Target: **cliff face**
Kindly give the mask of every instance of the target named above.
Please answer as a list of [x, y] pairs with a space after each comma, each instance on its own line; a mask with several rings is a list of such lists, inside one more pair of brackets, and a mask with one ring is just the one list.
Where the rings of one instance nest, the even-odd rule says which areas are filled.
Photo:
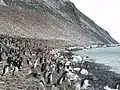
[[23, 37], [35, 38], [51, 40], [62, 40], [66, 42], [66, 44], [76, 45], [83, 45], [96, 44], [100, 43], [105, 44], [113, 43], [116, 44], [117, 42], [110, 36], [108, 32], [104, 30], [83, 14], [78, 10], [76, 8], [73, 3], [68, 0], [4, 0], [4, 3], [8, 6], [6, 7], [1, 6], [0, 9], [0, 28], [1, 34], [7, 34], [11, 36], [13, 35]]

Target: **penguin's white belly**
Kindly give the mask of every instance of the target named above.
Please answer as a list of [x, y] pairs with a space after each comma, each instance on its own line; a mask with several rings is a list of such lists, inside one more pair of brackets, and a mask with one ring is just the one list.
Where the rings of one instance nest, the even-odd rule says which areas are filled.
[[53, 86], [51, 90], [58, 90], [57, 87]]
[[9, 71], [9, 67], [6, 67], [5, 72], [6, 75]]
[[82, 90], [80, 88], [80, 84], [76, 85], [76, 86], [75, 90]]
[[88, 71], [84, 69], [82, 69], [80, 73], [84, 75], [88, 75]]

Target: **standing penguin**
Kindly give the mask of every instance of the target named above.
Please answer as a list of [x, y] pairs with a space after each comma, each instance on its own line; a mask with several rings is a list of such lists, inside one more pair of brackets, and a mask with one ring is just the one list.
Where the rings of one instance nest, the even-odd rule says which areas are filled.
[[38, 60], [36, 60], [34, 64], [34, 68], [36, 68], [38, 64]]
[[18, 75], [18, 72], [19, 70], [17, 66], [15, 66], [13, 70], [13, 75]]
[[59, 75], [60, 71], [60, 65], [58, 61], [56, 68], [57, 68], [57, 72]]
[[19, 69], [23, 67], [22, 66], [23, 58], [21, 56], [18, 64], [20, 66], [18, 67]]
[[47, 79], [48, 79], [47, 84], [52, 84], [52, 73], [49, 73]]
[[7, 62], [10, 68], [12, 66], [13, 58], [12, 57], [8, 57], [7, 60]]
[[57, 81], [57, 85], [62, 85], [64, 77], [62, 75]]
[[41, 72], [42, 72], [46, 71], [46, 63], [43, 63], [41, 67]]
[[91, 86], [88, 82], [90, 81], [86, 79], [83, 79], [81, 82], [81, 89], [84, 90], [88, 88], [90, 86]]
[[48, 70], [46, 70], [43, 75], [44, 77], [44, 79], [46, 79], [49, 73]]
[[81, 90], [80, 85], [81, 84], [77, 83], [76, 83], [75, 87], [76, 85], [75, 90]]
[[39, 85], [40, 83], [40, 90], [45, 90], [45, 88], [44, 83], [41, 79]]
[[79, 72], [81, 73], [79, 74], [86, 75], [86, 77], [89, 73], [87, 70], [83, 68], [82, 70], [81, 68]]
[[39, 61], [41, 65], [43, 63], [43, 59], [44, 58], [40, 57], [40, 61]]
[[68, 78], [65, 83], [66, 85], [66, 90], [71, 90], [72, 88], [72, 84], [70, 78]]
[[38, 64], [38, 60], [36, 60], [31, 68], [31, 69], [35, 69], [36, 68]]
[[58, 90], [56, 82], [54, 85], [53, 83], [51, 90]]
[[2, 61], [2, 55], [1, 57], [2, 53], [1, 51], [0, 54], [0, 64]]
[[18, 69], [21, 69], [22, 67], [22, 57], [17, 61], [17, 65]]
[[31, 58], [27, 59], [27, 64], [31, 66], [33, 65]]
[[9, 70], [9, 65], [5, 65], [3, 68], [3, 71], [2, 76], [8, 74]]

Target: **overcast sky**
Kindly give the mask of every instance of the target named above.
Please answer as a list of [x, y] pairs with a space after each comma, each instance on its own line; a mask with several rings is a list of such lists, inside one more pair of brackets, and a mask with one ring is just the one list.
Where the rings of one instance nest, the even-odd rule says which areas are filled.
[[96, 23], [104, 29], [108, 31], [112, 37], [118, 41], [120, 41], [120, 0], [71, 0], [81, 12], [82, 12]]

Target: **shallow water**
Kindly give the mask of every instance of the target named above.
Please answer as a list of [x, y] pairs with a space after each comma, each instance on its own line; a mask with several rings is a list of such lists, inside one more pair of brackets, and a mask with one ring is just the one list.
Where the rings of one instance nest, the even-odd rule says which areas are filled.
[[87, 55], [94, 60], [92, 61], [98, 63], [99, 63], [112, 67], [110, 70], [120, 74], [120, 47], [109, 47], [105, 48], [99, 48], [91, 49], [83, 51], [77, 51], [74, 53], [81, 55], [82, 56], [86, 56]]

